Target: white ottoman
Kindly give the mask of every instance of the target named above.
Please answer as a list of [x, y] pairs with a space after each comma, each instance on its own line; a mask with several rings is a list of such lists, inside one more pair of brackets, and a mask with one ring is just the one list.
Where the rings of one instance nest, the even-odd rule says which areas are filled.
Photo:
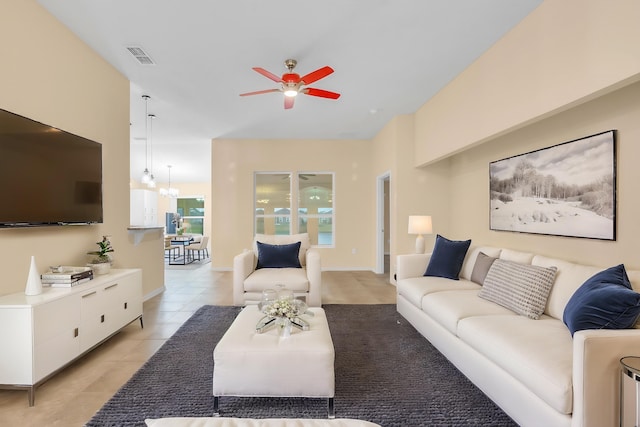
[[214, 361], [213, 378], [214, 414], [219, 415], [219, 396], [264, 397], [295, 397], [324, 398], [328, 399], [329, 418], [334, 418], [333, 398], [335, 393], [334, 348], [324, 310], [320, 308], [309, 308], [315, 316], [303, 316], [311, 327], [307, 332], [292, 327], [291, 337], [280, 338], [274, 328], [261, 334], [256, 332], [256, 324], [263, 316], [254, 304], [242, 310], [216, 346], [213, 353]]

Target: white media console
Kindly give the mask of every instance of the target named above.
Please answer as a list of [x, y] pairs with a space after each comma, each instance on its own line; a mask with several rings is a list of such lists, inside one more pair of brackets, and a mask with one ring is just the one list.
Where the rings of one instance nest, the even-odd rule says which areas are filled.
[[62, 368], [98, 345], [138, 318], [142, 328], [142, 269], [112, 269], [110, 274], [99, 276], [88, 282], [69, 288], [44, 288], [43, 293], [35, 296], [27, 296], [22, 292], [0, 297], [0, 340], [2, 347], [0, 354], [0, 388], [27, 389], [30, 407], [34, 405], [36, 387]]

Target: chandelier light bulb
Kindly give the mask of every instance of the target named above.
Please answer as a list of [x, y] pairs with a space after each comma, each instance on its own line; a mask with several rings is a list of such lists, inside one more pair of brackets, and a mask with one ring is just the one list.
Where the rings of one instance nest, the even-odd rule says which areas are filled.
[[171, 165], [167, 165], [168, 171], [168, 182], [169, 186], [168, 189], [162, 188], [159, 189], [159, 193], [163, 196], [166, 197], [177, 198], [179, 194], [179, 190], [171, 187], [171, 170], [172, 166]]
[[150, 182], [151, 178], [150, 174], [147, 168], [145, 168], [141, 181], [143, 184], [147, 184]]

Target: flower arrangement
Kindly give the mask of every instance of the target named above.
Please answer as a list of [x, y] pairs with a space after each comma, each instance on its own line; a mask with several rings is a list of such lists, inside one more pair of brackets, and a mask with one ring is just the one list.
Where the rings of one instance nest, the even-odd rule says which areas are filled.
[[94, 264], [105, 263], [111, 263], [111, 258], [108, 254], [115, 251], [114, 250], [111, 245], [109, 238], [110, 236], [102, 236], [102, 240], [96, 243], [100, 248], [100, 250], [87, 252], [87, 254], [96, 256], [90, 262]]
[[258, 305], [258, 310], [265, 315], [259, 320], [256, 326], [256, 332], [261, 333], [276, 325], [278, 333], [281, 337], [290, 337], [292, 326], [304, 330], [309, 330], [309, 324], [300, 317], [306, 314], [313, 315], [308, 309], [307, 305], [304, 301], [294, 298], [293, 292], [287, 289], [282, 285], [276, 285], [278, 291], [271, 289], [267, 289], [263, 291], [262, 299]]
[[294, 319], [303, 313], [300, 312], [300, 306], [296, 304], [291, 300], [287, 299], [280, 299], [275, 301], [270, 304], [263, 307], [263, 313], [271, 317], [277, 317], [281, 318]]

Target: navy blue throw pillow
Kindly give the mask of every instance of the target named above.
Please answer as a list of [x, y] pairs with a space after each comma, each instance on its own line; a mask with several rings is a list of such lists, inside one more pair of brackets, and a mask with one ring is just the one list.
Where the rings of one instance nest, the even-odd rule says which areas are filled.
[[434, 249], [432, 254], [424, 276], [434, 276], [447, 278], [455, 280], [459, 280], [459, 273], [461, 269], [468, 249], [472, 240], [460, 241], [456, 241], [450, 240], [440, 235], [437, 235]]
[[257, 241], [258, 256], [258, 260], [256, 269], [265, 268], [302, 268], [299, 259], [299, 251], [301, 246], [301, 242], [291, 243], [293, 244], [273, 245], [264, 243]]
[[563, 321], [569, 329], [572, 335], [579, 330], [592, 329], [627, 329], [633, 327], [640, 314], [640, 294], [634, 291], [628, 278], [624, 265], [620, 264], [600, 272], [591, 277], [580, 286], [568, 301], [563, 314]]

